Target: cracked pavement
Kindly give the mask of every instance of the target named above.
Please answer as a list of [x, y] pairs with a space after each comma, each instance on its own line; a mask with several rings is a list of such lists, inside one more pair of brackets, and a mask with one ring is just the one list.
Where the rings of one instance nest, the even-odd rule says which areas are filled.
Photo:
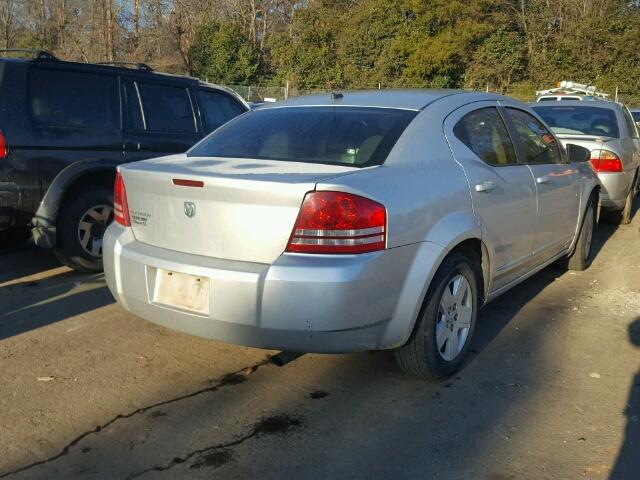
[[640, 214], [629, 227], [601, 226], [596, 239], [598, 255], [589, 271], [564, 273], [551, 266], [486, 307], [481, 313], [468, 362], [458, 376], [438, 384], [423, 383], [399, 372], [390, 352], [343, 355], [306, 355], [280, 368], [269, 361], [272, 352], [224, 344], [169, 331], [132, 316], [114, 304], [101, 275], [82, 275], [59, 266], [48, 252], [28, 247], [0, 254], [0, 478], [18, 479], [249, 478], [430, 478], [635, 479], [640, 467], [640, 304]]

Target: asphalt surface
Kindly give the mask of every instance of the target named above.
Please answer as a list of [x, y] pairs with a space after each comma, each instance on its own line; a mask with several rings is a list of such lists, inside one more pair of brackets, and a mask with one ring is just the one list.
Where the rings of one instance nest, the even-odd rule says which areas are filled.
[[400, 373], [389, 352], [342, 355], [306, 355], [280, 368], [269, 362], [270, 352], [213, 342], [170, 331], [136, 318], [114, 304], [101, 275], [81, 275], [59, 266], [48, 252], [29, 247], [0, 251], [0, 478], [22, 479], [217, 478], [226, 479], [269, 478], [437, 478], [512, 479], [640, 478], [640, 216], [628, 227], [601, 226], [596, 239], [597, 256], [592, 267], [584, 272], [563, 272], [551, 266], [486, 307], [481, 313], [468, 362], [458, 376], [439, 384], [425, 383]]

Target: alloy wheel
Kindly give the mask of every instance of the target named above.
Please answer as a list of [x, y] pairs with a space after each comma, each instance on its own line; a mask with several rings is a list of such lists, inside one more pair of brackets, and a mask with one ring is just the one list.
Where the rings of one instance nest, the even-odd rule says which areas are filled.
[[83, 250], [91, 256], [98, 258], [102, 257], [102, 243], [104, 232], [113, 219], [113, 207], [110, 205], [96, 205], [87, 210], [82, 216], [78, 226], [78, 240]]
[[438, 316], [435, 327], [436, 347], [442, 359], [449, 362], [455, 359], [463, 349], [469, 334], [473, 312], [473, 296], [469, 282], [463, 275], [459, 274], [449, 280], [442, 294], [439, 304]]

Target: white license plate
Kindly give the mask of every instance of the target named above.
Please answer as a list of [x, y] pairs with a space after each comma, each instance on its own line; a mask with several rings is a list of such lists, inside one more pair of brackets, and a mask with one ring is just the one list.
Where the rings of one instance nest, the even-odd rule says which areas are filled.
[[153, 302], [164, 305], [192, 311], [209, 315], [209, 278], [202, 277], [160, 269], [157, 269], [156, 280], [153, 298]]

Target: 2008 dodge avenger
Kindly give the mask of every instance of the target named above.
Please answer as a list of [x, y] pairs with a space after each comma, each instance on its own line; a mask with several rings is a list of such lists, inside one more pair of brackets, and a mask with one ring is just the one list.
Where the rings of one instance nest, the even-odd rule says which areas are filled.
[[564, 148], [531, 108], [517, 101], [492, 94], [456, 91], [419, 90], [360, 92], [303, 97], [269, 105], [234, 118], [184, 154], [120, 165], [115, 184], [115, 220], [106, 232], [103, 247], [106, 278], [111, 291], [122, 307], [152, 322], [192, 334], [243, 345], [296, 352], [347, 352], [394, 348], [399, 365], [408, 372], [429, 379], [445, 378], [460, 368], [472, 338], [480, 307], [554, 261], [579, 271], [590, 265], [599, 183], [588, 163], [589, 151], [573, 144]]

